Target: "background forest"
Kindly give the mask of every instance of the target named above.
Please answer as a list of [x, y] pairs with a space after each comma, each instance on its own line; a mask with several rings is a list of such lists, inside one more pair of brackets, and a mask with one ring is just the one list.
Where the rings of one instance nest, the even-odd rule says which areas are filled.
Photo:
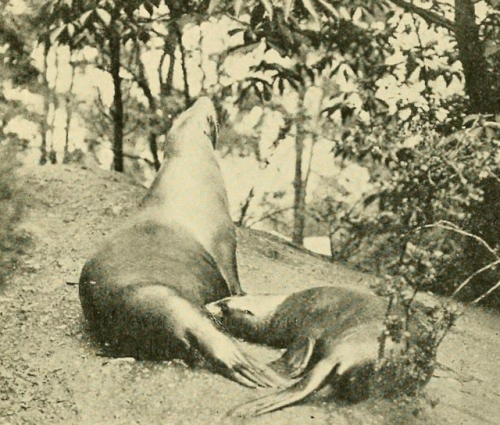
[[378, 275], [399, 276], [399, 284], [449, 294], [498, 306], [500, 226], [500, 0], [411, 0], [226, 0], [198, 1], [174, 0], [50, 0], [0, 0], [0, 97], [1, 119], [0, 207], [2, 270], [14, 267], [25, 238], [15, 227], [23, 212], [22, 189], [13, 176], [18, 164], [77, 163], [126, 173], [142, 184], [148, 185], [162, 161], [162, 143], [174, 117], [198, 97], [206, 94], [217, 103], [221, 119], [219, 152], [237, 224], [271, 231], [341, 262]]

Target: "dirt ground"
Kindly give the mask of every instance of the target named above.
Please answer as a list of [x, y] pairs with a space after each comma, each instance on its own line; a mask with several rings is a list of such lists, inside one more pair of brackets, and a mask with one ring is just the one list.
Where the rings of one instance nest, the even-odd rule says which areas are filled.
[[[113, 226], [130, 213], [144, 192], [144, 188], [134, 185], [124, 176], [72, 166], [46, 166], [23, 170], [22, 177], [30, 187], [29, 212], [23, 227], [33, 235], [33, 242], [23, 265], [7, 285], [0, 289], [0, 424], [201, 424], [232, 423], [223, 416], [229, 408], [272, 391], [247, 389], [203, 368], [190, 369], [180, 362], [141, 362], [130, 359], [112, 359], [100, 356], [99, 349], [89, 339], [83, 322], [76, 283], [83, 263]], [[479, 310], [475, 310], [461, 320], [441, 349], [438, 360], [444, 366], [437, 370], [427, 390], [428, 395], [439, 402], [416, 415], [415, 406], [400, 407], [385, 401], [369, 401], [354, 405], [343, 405], [317, 397], [303, 404], [258, 418], [237, 422], [256, 424], [418, 424], [500, 424], [500, 316]], [[330, 284], [365, 285], [373, 278], [292, 248], [262, 234], [244, 230], [239, 233], [239, 262], [243, 288], [252, 293], [289, 291]], [[279, 354], [263, 347], [246, 346], [253, 354], [271, 360]]]

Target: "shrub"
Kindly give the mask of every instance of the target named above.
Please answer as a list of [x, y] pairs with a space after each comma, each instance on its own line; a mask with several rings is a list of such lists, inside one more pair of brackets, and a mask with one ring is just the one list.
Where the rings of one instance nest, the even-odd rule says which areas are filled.
[[[480, 243], [460, 232], [450, 232], [450, 226], [432, 227], [435, 223], [444, 222], [488, 240], [493, 247], [499, 236], [490, 216], [498, 202], [488, 189], [493, 178], [498, 186], [500, 124], [491, 118], [475, 115], [465, 119], [464, 128], [446, 136], [436, 131], [432, 123], [419, 122], [400, 129], [392, 127], [357, 127], [346, 132], [336, 148], [336, 155], [344, 160], [360, 164], [369, 170], [371, 190], [354, 206], [334, 200], [325, 199], [315, 213], [319, 220], [327, 221], [330, 229], [335, 229], [333, 260], [348, 262], [366, 271], [397, 275], [400, 260], [405, 254], [409, 240], [429, 253], [436, 267], [434, 282], [426, 288], [448, 294], [452, 294], [462, 280], [494, 258], [486, 258]], [[476, 295], [484, 292], [498, 280], [498, 272], [495, 279], [471, 292]], [[421, 227], [429, 227], [427, 232], [414, 232]], [[470, 255], [475, 249], [480, 255]]]

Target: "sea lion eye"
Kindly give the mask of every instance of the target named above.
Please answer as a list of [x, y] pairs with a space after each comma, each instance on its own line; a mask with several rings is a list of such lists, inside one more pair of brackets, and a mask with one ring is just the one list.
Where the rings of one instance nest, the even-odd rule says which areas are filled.
[[254, 313], [253, 312], [249, 310], [245, 310], [244, 313], [248, 315], [254, 316]]

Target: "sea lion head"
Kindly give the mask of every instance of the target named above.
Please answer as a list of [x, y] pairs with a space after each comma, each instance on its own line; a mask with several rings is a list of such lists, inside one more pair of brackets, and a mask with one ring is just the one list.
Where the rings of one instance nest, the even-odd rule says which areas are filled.
[[283, 295], [261, 294], [263, 295], [242, 295], [230, 297], [205, 305], [210, 314], [228, 330], [232, 335], [249, 341], [261, 339], [261, 334], [266, 333], [270, 323], [278, 307], [288, 297]]
[[218, 139], [218, 115], [214, 103], [207, 97], [200, 97], [190, 107], [175, 118], [174, 122], [165, 142], [165, 152], [167, 156], [173, 156], [181, 152], [191, 153], [200, 148], [205, 150], [208, 146], [212, 151], [216, 147]]

